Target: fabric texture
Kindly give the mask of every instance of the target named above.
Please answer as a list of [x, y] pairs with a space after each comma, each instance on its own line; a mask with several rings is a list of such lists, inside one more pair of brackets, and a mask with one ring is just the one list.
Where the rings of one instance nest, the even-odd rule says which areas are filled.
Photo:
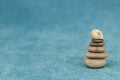
[[[118, 80], [120, 77], [120, 67], [119, 69], [120, 63], [120, 25], [120, 0], [0, 0], [0, 80], [89, 80]], [[89, 46], [89, 42], [91, 42], [90, 33], [92, 29], [100, 29], [104, 34], [105, 48], [109, 55], [107, 59], [107, 64], [104, 68], [98, 69], [93, 69], [87, 68], [84, 64], [84, 60], [86, 52], [88, 51], [87, 48]]]

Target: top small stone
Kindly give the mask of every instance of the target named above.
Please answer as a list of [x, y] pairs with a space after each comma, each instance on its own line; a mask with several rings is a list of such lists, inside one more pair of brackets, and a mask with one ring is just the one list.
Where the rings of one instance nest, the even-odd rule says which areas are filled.
[[103, 39], [103, 34], [100, 30], [96, 29], [95, 29], [91, 31], [91, 35], [90, 33], [92, 39]]

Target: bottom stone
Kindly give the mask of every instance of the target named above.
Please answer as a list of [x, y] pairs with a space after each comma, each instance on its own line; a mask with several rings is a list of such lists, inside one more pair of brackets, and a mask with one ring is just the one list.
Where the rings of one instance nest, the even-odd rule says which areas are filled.
[[85, 61], [86, 66], [92, 68], [100, 68], [105, 66], [106, 62], [106, 60], [104, 59], [94, 59], [86, 58]]

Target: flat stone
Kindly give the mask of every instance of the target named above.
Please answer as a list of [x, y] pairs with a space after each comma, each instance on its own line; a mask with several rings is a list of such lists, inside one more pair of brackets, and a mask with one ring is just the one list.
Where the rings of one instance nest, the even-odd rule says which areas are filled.
[[106, 62], [106, 60], [104, 59], [94, 59], [86, 58], [84, 62], [85, 62], [85, 65], [91, 68], [100, 68], [105, 66]]
[[108, 53], [107, 52], [99, 53], [95, 53], [89, 52], [85, 55], [89, 58], [98, 58], [96, 59], [100, 58], [98, 59], [102, 58], [106, 58], [108, 55]]
[[92, 39], [92, 42], [97, 43], [103, 43], [105, 41], [102, 39]]
[[90, 46], [96, 46], [94, 47], [100, 46], [104, 46], [104, 43], [96, 43], [90, 42]]
[[103, 47], [97, 47], [89, 46], [88, 49], [89, 52], [100, 53], [104, 52], [105, 50], [105, 48]]

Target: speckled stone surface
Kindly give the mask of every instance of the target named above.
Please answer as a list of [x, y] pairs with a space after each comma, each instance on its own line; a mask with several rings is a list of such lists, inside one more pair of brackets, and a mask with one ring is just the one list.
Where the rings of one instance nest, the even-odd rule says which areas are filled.
[[94, 39], [104, 39], [103, 33], [98, 29], [93, 29], [90, 34], [93, 40]]

